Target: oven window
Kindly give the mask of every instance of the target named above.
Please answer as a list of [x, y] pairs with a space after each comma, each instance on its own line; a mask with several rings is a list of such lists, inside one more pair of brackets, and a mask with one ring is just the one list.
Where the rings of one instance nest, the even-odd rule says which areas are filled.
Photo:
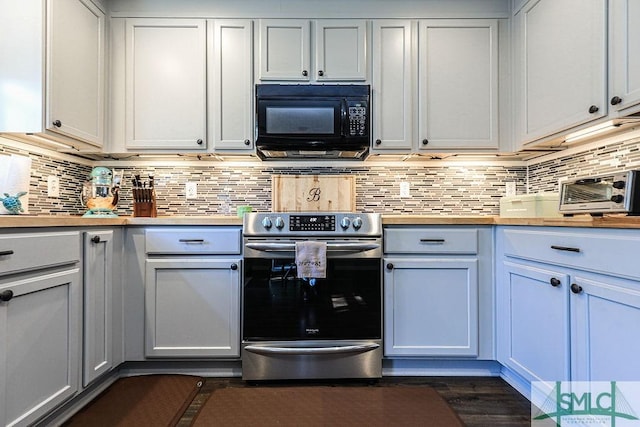
[[381, 259], [327, 259], [327, 279], [298, 279], [294, 259], [245, 259], [243, 310], [243, 339], [250, 341], [268, 340], [331, 339], [381, 339]]
[[334, 108], [328, 107], [266, 107], [266, 134], [323, 134], [332, 135], [335, 133], [334, 124]]
[[611, 200], [613, 189], [611, 181], [605, 180], [599, 180], [592, 182], [579, 182], [567, 185], [563, 194], [563, 204], [575, 204], [597, 202], [608, 202]]

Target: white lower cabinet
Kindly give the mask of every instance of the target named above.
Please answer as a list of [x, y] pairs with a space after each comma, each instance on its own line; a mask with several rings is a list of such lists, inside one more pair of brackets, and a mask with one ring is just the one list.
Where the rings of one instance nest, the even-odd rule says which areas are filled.
[[113, 351], [113, 278], [113, 238], [114, 232], [110, 230], [83, 232], [84, 272], [83, 279], [84, 285], [83, 374], [83, 383], [85, 387], [93, 381], [113, 368], [114, 364]]
[[147, 261], [145, 297], [146, 301], [146, 356], [192, 357], [239, 356], [239, 326], [240, 288], [239, 259], [226, 260], [178, 259], [156, 259]]
[[385, 357], [436, 357], [440, 358], [457, 357], [480, 359], [493, 359], [493, 303], [491, 265], [492, 251], [491, 228], [459, 227], [398, 227], [385, 227], [384, 234], [385, 257], [384, 262], [384, 351]]
[[637, 355], [640, 350], [640, 335], [635, 327], [640, 321], [640, 270], [633, 266], [633, 259], [640, 249], [640, 234], [634, 230], [596, 230], [584, 229], [567, 231], [548, 228], [520, 227], [498, 229], [497, 246], [497, 344], [498, 361], [527, 381], [640, 381], [640, 365], [637, 361]]
[[640, 334], [636, 326], [640, 324], [640, 281], [625, 281], [606, 276], [576, 273], [571, 283], [571, 321], [572, 379], [579, 381], [640, 381], [640, 364], [637, 359], [640, 352]]
[[240, 227], [215, 227], [187, 228], [171, 227], [146, 230], [145, 237], [146, 258], [145, 263], [145, 357], [200, 358], [220, 357], [237, 358], [240, 354], [240, 346], [241, 232]]
[[505, 272], [501, 285], [501, 297], [498, 303], [498, 337], [503, 339], [498, 351], [499, 361], [531, 381], [556, 380], [569, 380], [570, 374], [568, 293], [569, 275], [550, 266], [544, 267], [536, 267], [520, 263], [504, 262]]
[[73, 231], [54, 231], [20, 232], [10, 230], [0, 233], [0, 425], [17, 426], [31, 425], [77, 393], [80, 386], [81, 297], [82, 293], [79, 268], [80, 248], [80, 234]]
[[420, 356], [478, 356], [478, 278], [477, 259], [430, 259], [424, 260], [413, 258], [407, 259], [390, 257], [385, 259], [384, 283], [385, 287], [384, 299], [385, 313], [385, 355]]

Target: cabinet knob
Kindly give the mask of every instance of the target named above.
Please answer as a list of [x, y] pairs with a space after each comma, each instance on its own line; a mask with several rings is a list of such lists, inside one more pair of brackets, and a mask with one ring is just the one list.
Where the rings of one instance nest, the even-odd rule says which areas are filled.
[[98, 235], [91, 237], [91, 241], [96, 244], [99, 243], [100, 243], [101, 239], [100, 236], [96, 236]]
[[59, 120], [54, 120], [52, 124], [56, 127], [60, 128], [62, 126], [62, 122]]
[[249, 139], [245, 139], [244, 142], [245, 145], [248, 146], [252, 143], [251, 142]]
[[230, 267], [232, 271], [233, 269], [234, 271], [238, 269], [238, 265], [236, 263], [232, 263]]
[[381, 145], [382, 143], [381, 139], [376, 139], [375, 142], [376, 145]]
[[393, 270], [394, 266], [392, 263], [387, 263], [386, 268], [389, 270]]
[[318, 71], [318, 76], [322, 77], [324, 74], [325, 73], [321, 70]]
[[426, 145], [424, 146], [428, 145], [429, 142], [428, 139], [423, 139], [422, 141], [422, 145]]
[[618, 97], [619, 96], [615, 96], [611, 98], [610, 103], [612, 105], [616, 105], [621, 103], [622, 102], [622, 98]]
[[558, 279], [554, 277], [555, 278], [551, 278], [550, 281], [551, 286], [556, 287], [560, 286], [561, 285], [561, 281]]
[[195, 142], [199, 145], [202, 145], [203, 144], [203, 140], [202, 139], [199, 139]]
[[583, 288], [577, 284], [575, 283], [573, 283], [570, 288], [571, 288], [571, 290], [574, 294], [578, 294], [582, 292]]
[[0, 293], [0, 301], [2, 301], [6, 302], [12, 299], [14, 294], [13, 295], [13, 291], [9, 290], [5, 290], [1, 292]]
[[599, 111], [599, 108], [597, 106], [593, 105], [591, 107], [590, 105], [588, 112], [591, 114], [593, 114]]
[[303, 70], [302, 73], [302, 75], [306, 77], [307, 75], [308, 77], [308, 72], [307, 70]]

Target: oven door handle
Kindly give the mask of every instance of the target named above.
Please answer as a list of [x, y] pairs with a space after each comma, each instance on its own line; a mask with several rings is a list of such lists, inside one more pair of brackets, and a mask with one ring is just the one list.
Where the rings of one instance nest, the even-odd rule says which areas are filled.
[[259, 354], [266, 354], [305, 355], [320, 355], [333, 354], [356, 353], [362, 353], [374, 350], [380, 347], [379, 344], [372, 343], [370, 344], [322, 347], [284, 347], [262, 346], [250, 345], [243, 348], [247, 351]]
[[[380, 248], [380, 245], [375, 243], [327, 243], [327, 251], [332, 252], [363, 252], [371, 250], [376, 250]], [[295, 251], [295, 243], [251, 243], [251, 242], [244, 245], [250, 249], [267, 252], [291, 252]]]

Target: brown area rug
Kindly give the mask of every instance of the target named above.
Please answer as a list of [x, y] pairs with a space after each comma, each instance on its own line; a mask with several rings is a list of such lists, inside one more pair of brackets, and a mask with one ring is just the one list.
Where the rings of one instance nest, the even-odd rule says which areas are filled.
[[214, 390], [194, 421], [194, 426], [302, 426], [306, 427], [327, 426], [414, 426], [447, 427], [464, 426], [460, 419], [436, 391], [428, 387], [347, 387], [306, 386], [300, 387], [233, 387]]
[[188, 407], [202, 384], [202, 378], [192, 376], [176, 375], [150, 375], [124, 378], [120, 379], [68, 421], [65, 425], [74, 427], [85, 426], [102, 426], [106, 427], [123, 426], [174, 426]]

